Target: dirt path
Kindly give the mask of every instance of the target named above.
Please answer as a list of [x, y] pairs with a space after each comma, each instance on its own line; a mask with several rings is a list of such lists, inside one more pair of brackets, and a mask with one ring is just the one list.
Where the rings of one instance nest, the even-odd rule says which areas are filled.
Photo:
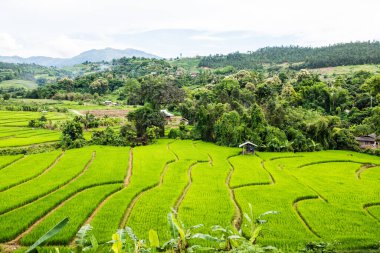
[[0, 190], [0, 192], [3, 192], [13, 188], [14, 187], [19, 186], [23, 184], [27, 183], [27, 182], [42, 176], [50, 171], [59, 161], [64, 155], [64, 150], [53, 162], [53, 163], [48, 166], [48, 167], [38, 174], [28, 179], [17, 184], [11, 185], [7, 188], [6, 189]]
[[240, 230], [242, 222], [242, 210], [236, 199], [234, 189], [231, 187], [230, 182], [234, 171], [234, 167], [230, 160], [230, 158], [235, 157], [240, 155], [235, 155], [227, 158], [227, 161], [230, 167], [230, 171], [226, 179], [225, 185], [226, 184], [229, 190], [229, 192], [230, 198], [233, 203], [235, 211], [234, 216], [232, 220], [232, 224], [235, 229]]
[[[123, 189], [129, 185], [132, 174], [133, 166], [133, 148], [131, 148], [130, 151], [129, 164], [127, 174], [124, 180], [124, 182], [123, 187], [119, 190], [111, 194], [104, 199], [96, 208], [88, 218], [83, 224], [83, 225], [88, 224], [90, 224], [96, 215], [99, 211], [105, 204], [108, 200]], [[72, 245], [74, 243], [74, 239], [70, 244]]]
[[51, 210], [45, 215], [40, 218], [30, 226], [29, 225], [28, 229], [23, 232], [19, 235], [13, 240], [6, 244], [16, 245], [19, 245], [20, 240], [26, 235], [28, 234], [36, 227], [48, 217], [57, 210], [63, 206], [68, 202], [84, 191], [97, 187], [106, 185], [115, 184], [117, 183], [105, 183], [103, 184], [102, 184], [86, 188], [79, 191], [75, 193], [64, 201], [62, 202]]
[[314, 230], [303, 216], [299, 210], [298, 207], [298, 203], [305, 201], [319, 199], [319, 197], [317, 196], [305, 196], [307, 197], [302, 197], [294, 201], [292, 206], [297, 215], [300, 219], [302, 223], [307, 229], [308, 231], [314, 235], [319, 238], [321, 238], [321, 236]]
[[365, 171], [371, 168], [377, 167], [379, 165], [371, 164], [363, 164], [356, 172], [356, 178], [360, 180], [361, 178], [361, 174]]
[[368, 208], [372, 207], [373, 206], [380, 206], [380, 203], [368, 203], [363, 205], [363, 209], [364, 209], [366, 213], [378, 222], [380, 223], [380, 218], [371, 213]]
[[91, 158], [87, 163], [81, 173], [76, 176], [66, 183], [65, 184], [50, 192], [37, 198], [25, 203], [24, 204], [11, 209], [7, 210], [4, 212], [0, 213], [0, 215], [6, 214], [7, 213], [29, 205], [38, 200], [46, 197], [54, 193], [70, 184], [75, 181], [85, 173], [91, 165], [96, 156], [96, 152], [94, 151]]
[[170, 149], [170, 143], [167, 144], [167, 149], [171, 151], [174, 155], [176, 159], [174, 160], [167, 161], [160, 175], [160, 179], [158, 183], [147, 188], [143, 190], [135, 196], [131, 202], [128, 206], [119, 225], [120, 228], [124, 228], [126, 225], [133, 209], [136, 204], [141, 197], [148, 192], [162, 185], [164, 181], [164, 177], [168, 169], [170, 164], [179, 160], [178, 155]]
[[[177, 200], [174, 206], [175, 215], [179, 214], [178, 213], [179, 206], [180, 206], [186, 195], [191, 186], [192, 182], [192, 175], [191, 175], [193, 167], [201, 163], [206, 163], [204, 162], [195, 162], [189, 166], [188, 171], [188, 182], [186, 186], [182, 192], [180, 196]], [[211, 162], [213, 160], [210, 160], [210, 164]]]
[[69, 109], [69, 111], [78, 116], [84, 116], [84, 114], [82, 114], [82, 113], [78, 111], [73, 109]]
[[269, 184], [273, 184], [272, 185], [276, 183], [276, 182], [271, 172], [266, 168], [265, 164], [265, 160], [262, 160], [261, 162], [261, 166], [268, 174], [271, 180], [271, 183]]

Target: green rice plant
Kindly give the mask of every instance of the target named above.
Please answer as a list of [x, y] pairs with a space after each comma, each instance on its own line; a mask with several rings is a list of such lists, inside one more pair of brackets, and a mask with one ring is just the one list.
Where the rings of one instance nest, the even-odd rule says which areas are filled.
[[347, 247], [355, 248], [357, 246], [368, 246], [380, 237], [380, 223], [374, 223], [374, 218], [362, 211], [364, 204], [379, 201], [379, 194], [380, 188], [378, 182], [374, 180], [359, 179], [354, 175], [360, 166], [356, 163], [339, 163], [333, 162], [331, 163], [317, 164], [291, 170], [291, 173], [296, 176], [299, 180], [308, 185], [329, 201], [327, 202], [316, 201], [305, 202], [299, 205], [299, 209], [312, 227], [320, 234], [323, 239], [329, 241], [338, 240]]
[[70, 217], [70, 222], [62, 230], [62, 231], [53, 238], [49, 239], [48, 242], [54, 244], [68, 244], [74, 237], [81, 225], [101, 201], [110, 194], [120, 188], [120, 184], [111, 184], [109, 185], [105, 185], [93, 187], [85, 190], [79, 193], [59, 207], [55, 211], [49, 215], [21, 240], [21, 243], [25, 245], [30, 245], [40, 237], [48, 229], [65, 217]]
[[130, 206], [132, 201], [138, 194], [155, 186], [160, 183], [160, 176], [166, 165], [169, 161], [174, 161], [175, 157], [174, 156], [167, 147], [169, 140], [159, 140], [157, 144], [148, 146], [139, 147], [133, 148], [133, 161], [132, 176], [129, 185], [114, 194], [98, 211], [91, 222], [91, 226], [95, 227], [93, 231], [96, 237], [100, 242], [107, 242], [116, 229], [120, 227], [128, 207]]
[[[23, 155], [3, 155], [5, 156], [0, 156], [0, 170], [2, 170], [7, 167], [11, 165], [11, 164], [16, 162], [20, 159], [23, 158]], [[4, 180], [0, 180], [1, 184], [0, 183], [0, 188], [3, 184]], [[0, 171], [0, 178], [1, 176], [3, 172], [4, 171]]]
[[61, 136], [62, 135], [58, 132], [51, 131], [51, 133], [47, 134], [40, 135], [36, 135], [29, 137], [17, 137], [17, 136], [9, 138], [3, 139], [0, 143], [0, 148], [3, 147], [10, 147], [25, 146], [29, 145], [36, 144], [51, 142], [55, 142], [59, 140]]
[[[147, 231], [151, 228], [157, 231], [163, 237], [159, 240], [166, 240], [170, 238], [169, 232], [165, 220], [167, 213], [170, 212], [172, 207], [174, 207], [185, 189], [188, 182], [188, 169], [198, 161], [207, 161], [207, 154], [199, 153], [191, 141], [176, 141], [170, 145], [170, 149], [178, 156], [179, 160], [173, 163], [169, 164], [161, 185], [145, 193], [139, 200], [134, 207], [128, 220], [127, 225], [134, 228], [137, 235], [141, 237], [145, 236], [145, 231]], [[183, 156], [187, 159], [182, 160]]]
[[[88, 148], [96, 151], [96, 157], [86, 171], [82, 174], [74, 181], [31, 203], [20, 207], [14, 210], [0, 216], [0, 227], [5, 228], [0, 235], [0, 242], [9, 241], [25, 230], [36, 221], [61, 203], [75, 194], [91, 187], [113, 183], [122, 183], [126, 172], [128, 164], [129, 148], [121, 147], [95, 147], [97, 146]], [[81, 157], [84, 158], [82, 153]], [[83, 224], [78, 224], [79, 226]]]
[[[235, 195], [238, 202], [241, 207], [243, 212], [249, 213], [249, 207], [248, 203], [252, 203], [253, 213], [255, 215], [271, 210], [275, 210], [280, 213], [274, 216], [269, 220], [263, 233], [263, 237], [258, 239], [258, 243], [262, 245], [272, 245], [284, 249], [292, 249], [296, 248], [298, 244], [303, 244], [310, 240], [318, 238], [311, 232], [293, 207], [293, 203], [298, 199], [302, 197], [314, 196], [319, 197], [310, 189], [301, 183], [295, 178], [290, 176], [285, 170], [281, 168], [282, 163], [281, 159], [271, 161], [267, 159], [264, 164], [265, 168], [272, 174], [275, 179], [275, 183], [271, 185], [262, 185], [248, 186], [235, 189]], [[243, 221], [242, 228], [244, 233], [248, 233], [249, 228], [247, 223]], [[253, 155], [246, 159], [256, 159]], [[263, 158], [262, 152], [258, 155]], [[286, 162], [290, 158], [284, 158]]]
[[233, 188], [250, 185], [270, 184], [271, 182], [270, 175], [263, 169], [262, 165], [262, 161], [259, 157], [253, 156], [255, 157], [244, 155], [246, 156], [238, 156], [230, 158], [230, 161], [234, 168], [234, 171], [231, 180], [231, 187]]
[[[52, 151], [54, 152], [43, 153], [32, 155], [25, 156], [22, 160], [18, 160], [13, 158], [19, 158], [23, 157], [19, 155], [15, 156], [7, 156], [12, 158], [15, 162], [6, 167], [0, 171], [0, 192], [11, 187], [36, 177], [42, 173], [50, 167], [61, 155], [61, 151]], [[4, 156], [0, 156], [1, 161]]]
[[[92, 154], [92, 148], [81, 148], [83, 149], [78, 149], [66, 151], [64, 156], [60, 159], [61, 160], [47, 172], [36, 178], [7, 190], [0, 193], [0, 213], [3, 213], [26, 203], [28, 203], [58, 188], [82, 172], [85, 166], [91, 158]], [[51, 161], [47, 163], [51, 165]], [[78, 157], [82, 157], [79, 160]]]
[[231, 169], [227, 158], [238, 153], [237, 149], [221, 147], [210, 143], [204, 143], [200, 142], [195, 145], [199, 153], [209, 154], [209, 163], [199, 163], [193, 167], [191, 172], [192, 182], [189, 189], [180, 206], [179, 205], [178, 216], [185, 224], [196, 224], [201, 223], [205, 225], [199, 230], [206, 233], [210, 232], [210, 227], [216, 224], [223, 226], [229, 226], [237, 210], [234, 210], [234, 201], [230, 195], [229, 189], [226, 181]]

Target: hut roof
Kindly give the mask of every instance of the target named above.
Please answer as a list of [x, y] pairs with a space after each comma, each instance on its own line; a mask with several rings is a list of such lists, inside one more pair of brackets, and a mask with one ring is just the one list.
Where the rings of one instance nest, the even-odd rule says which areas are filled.
[[243, 147], [247, 145], [250, 145], [258, 147], [257, 146], [257, 145], [251, 142], [247, 141], [239, 145], [239, 148]]
[[358, 141], [364, 141], [371, 142], [375, 142], [375, 138], [368, 136], [362, 136], [360, 137], [359, 137], [354, 138]]

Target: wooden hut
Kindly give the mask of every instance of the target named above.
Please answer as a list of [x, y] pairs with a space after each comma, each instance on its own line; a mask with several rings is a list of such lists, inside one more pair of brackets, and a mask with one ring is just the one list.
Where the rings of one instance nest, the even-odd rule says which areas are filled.
[[376, 148], [380, 148], [380, 143], [379, 145], [380, 137], [380, 136], [376, 136], [376, 134], [368, 134], [370, 135], [360, 136], [355, 138], [356, 140], [359, 144], [361, 148], [368, 148], [372, 149]]
[[242, 153], [243, 155], [248, 154], [254, 154], [255, 152], [255, 148], [256, 150], [257, 145], [251, 142], [247, 141], [239, 145], [239, 148], [242, 148]]

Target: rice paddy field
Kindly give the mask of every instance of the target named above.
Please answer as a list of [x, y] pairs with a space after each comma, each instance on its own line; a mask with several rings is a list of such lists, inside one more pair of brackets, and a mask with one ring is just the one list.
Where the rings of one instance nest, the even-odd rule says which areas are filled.
[[[202, 142], [160, 139], [156, 144], [136, 148], [124, 147], [92, 146], [64, 151], [60, 150], [30, 155], [12, 155], [0, 156], [0, 243], [16, 245], [31, 245], [42, 235], [66, 216], [71, 220], [62, 231], [47, 242], [51, 245], [70, 245], [80, 227], [89, 223], [94, 227], [94, 233], [99, 242], [107, 242], [119, 227], [131, 226], [139, 237], [147, 239], [149, 228], [157, 230], [162, 241], [169, 239], [169, 230], [166, 220], [167, 214], [173, 209], [178, 212], [178, 216], [186, 225], [205, 224], [199, 231], [210, 232], [211, 225], [233, 226], [247, 230], [242, 214], [249, 211], [248, 203], [252, 204], [255, 216], [272, 209], [280, 213], [269, 217], [263, 235], [259, 240], [260, 244], [277, 246], [285, 252], [293, 252], [310, 241], [336, 242], [339, 249], [368, 249], [377, 245], [380, 239], [380, 157], [345, 151], [324, 151], [308, 153], [271, 153], [259, 152], [254, 155], [240, 155], [240, 150]], [[12, 127], [2, 126], [1, 134], [12, 133], [12, 128], [16, 137], [0, 139], [0, 145], [7, 146], [11, 138], [22, 138], [30, 133], [18, 126]], [[20, 122], [28, 119], [20, 113]], [[51, 118], [60, 116], [51, 114]], [[32, 136], [24, 138], [29, 140]]]
[[31, 145], [40, 144], [59, 141], [61, 134], [59, 131], [55, 131], [44, 129], [35, 129], [28, 127], [29, 120], [41, 118], [39, 117], [44, 116], [49, 120], [53, 122], [62, 121], [68, 118], [67, 114], [50, 112], [44, 113], [39, 112], [5, 111], [0, 111], [0, 148], [10, 147], [27, 146]]

